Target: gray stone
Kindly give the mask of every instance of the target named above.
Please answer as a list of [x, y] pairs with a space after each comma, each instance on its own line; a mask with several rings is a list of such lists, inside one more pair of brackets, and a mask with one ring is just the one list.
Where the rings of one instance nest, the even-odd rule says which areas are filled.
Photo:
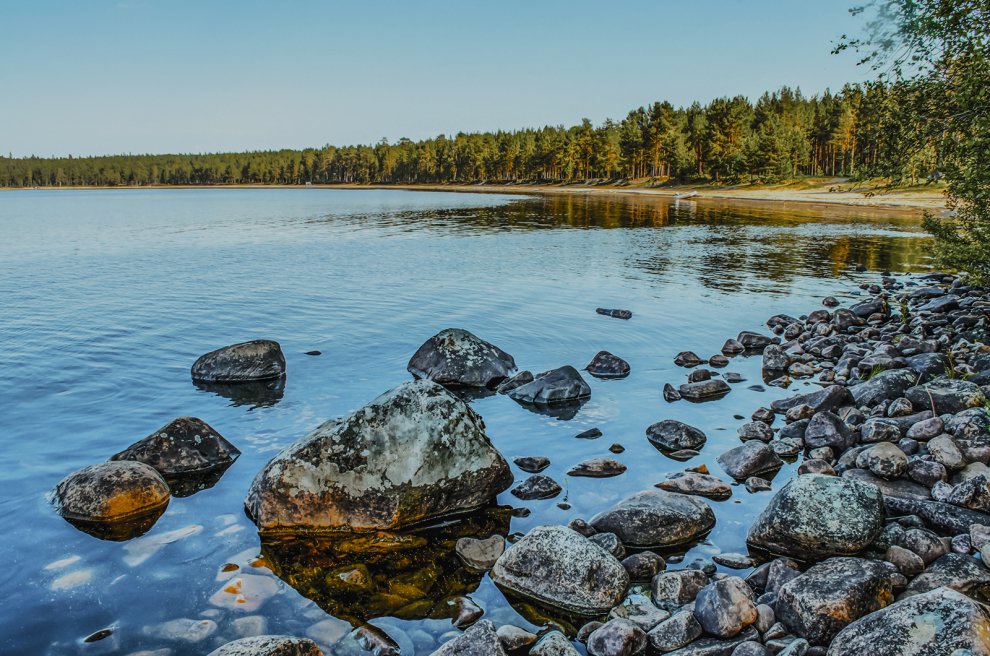
[[706, 502], [693, 496], [659, 490], [648, 490], [630, 496], [612, 508], [593, 517], [589, 523], [598, 531], [615, 533], [625, 545], [637, 547], [665, 547], [679, 545], [691, 542], [710, 530], [715, 525], [715, 516]]
[[566, 637], [560, 631], [551, 631], [542, 637], [533, 647], [529, 652], [530, 656], [581, 656], [580, 653]]
[[433, 656], [507, 656], [493, 624], [487, 620], [481, 620], [469, 628], [461, 635], [446, 643], [433, 653]]
[[666, 564], [663, 558], [650, 550], [629, 555], [621, 561], [623, 566], [629, 575], [631, 580], [637, 581], [646, 580], [651, 580], [656, 574], [665, 569]]
[[627, 468], [625, 465], [612, 458], [607, 458], [603, 457], [589, 459], [577, 464], [567, 471], [567, 475], [571, 476], [582, 477], [603, 478], [616, 476], [625, 472]]
[[694, 401], [702, 401], [720, 398], [728, 393], [731, 389], [725, 381], [720, 379], [711, 379], [708, 380], [681, 385], [678, 390], [682, 398]]
[[844, 451], [855, 444], [855, 439], [849, 427], [836, 415], [830, 412], [824, 411], [815, 414], [811, 419], [805, 431], [804, 440], [807, 448], [815, 448], [828, 447], [837, 452]]
[[179, 417], [143, 439], [111, 457], [112, 461], [138, 461], [151, 466], [165, 478], [205, 473], [227, 467], [237, 459], [241, 452], [204, 421], [194, 417]]
[[504, 648], [510, 652], [521, 650], [531, 645], [537, 641], [537, 635], [518, 627], [507, 624], [499, 627], [496, 632]]
[[665, 620], [649, 631], [647, 636], [649, 647], [653, 652], [666, 653], [684, 647], [701, 636], [704, 631], [691, 611], [680, 611], [672, 615], [669, 619]]
[[769, 473], [778, 470], [783, 464], [780, 458], [769, 445], [758, 441], [749, 441], [742, 445], [729, 450], [717, 457], [717, 462], [728, 475], [737, 480], [743, 480], [753, 475]]
[[623, 378], [629, 375], [630, 371], [630, 367], [629, 363], [617, 356], [606, 351], [599, 351], [585, 368], [589, 374], [598, 378], [612, 379], [613, 378]]
[[694, 600], [700, 590], [710, 583], [708, 577], [702, 570], [687, 569], [664, 572], [654, 577], [651, 583], [651, 590], [653, 602], [663, 608], [682, 606]]
[[729, 638], [737, 635], [748, 626], [756, 622], [758, 615], [755, 603], [752, 598], [752, 591], [740, 577], [730, 577], [711, 583], [700, 591], [695, 600], [694, 614], [699, 623], [708, 634], [723, 638]]
[[701, 496], [716, 500], [723, 500], [729, 498], [732, 493], [731, 487], [723, 481], [711, 475], [687, 471], [689, 472], [677, 472], [669, 475], [667, 479], [656, 484], [656, 487], [666, 491]]
[[990, 476], [982, 473], [960, 483], [954, 488], [947, 501], [954, 505], [990, 514]]
[[700, 449], [705, 443], [707, 438], [703, 432], [696, 428], [675, 420], [663, 420], [652, 425], [646, 429], [648, 440], [656, 447], [663, 450], [672, 451], [683, 449]]
[[894, 369], [883, 371], [865, 381], [849, 387], [849, 391], [856, 405], [872, 407], [886, 400], [892, 400], [904, 396], [907, 389], [915, 385], [917, 381], [917, 375], [909, 370], [905, 369]]
[[315, 642], [307, 639], [281, 635], [263, 635], [244, 638], [227, 643], [211, 652], [207, 656], [324, 656]]
[[507, 395], [517, 401], [537, 405], [549, 405], [585, 399], [591, 396], [591, 389], [574, 367], [567, 365], [560, 368], [538, 374], [533, 381], [509, 391]]
[[589, 656], [633, 656], [645, 650], [647, 642], [646, 634], [641, 628], [631, 621], [623, 619], [611, 619], [588, 636], [587, 647]]
[[504, 551], [505, 547], [505, 542], [503, 537], [499, 535], [493, 535], [486, 539], [479, 539], [468, 537], [459, 538], [455, 544], [455, 553], [466, 566], [477, 571], [485, 571], [491, 568]]
[[912, 580], [902, 596], [907, 597], [943, 587], [972, 596], [984, 596], [990, 589], [990, 570], [971, 556], [954, 553], [947, 553], [933, 562], [919, 575]]
[[537, 473], [544, 470], [549, 466], [550, 462], [549, 458], [538, 456], [515, 457], [513, 461], [522, 471], [529, 473]]
[[191, 373], [193, 380], [212, 382], [242, 382], [268, 380], [284, 376], [286, 372], [285, 358], [278, 343], [271, 340], [256, 340], [223, 347], [203, 355], [192, 364]]
[[773, 438], [773, 431], [769, 425], [763, 422], [757, 421], [744, 424], [737, 429], [737, 433], [741, 441], [756, 440], [768, 442]]
[[888, 480], [894, 480], [903, 475], [908, 470], [908, 460], [906, 455], [896, 446], [888, 442], [882, 442], [870, 448], [866, 453], [868, 467], [873, 474]]
[[466, 387], [493, 388], [516, 372], [516, 366], [513, 357], [492, 344], [463, 329], [450, 328], [443, 330], [429, 339], [417, 350], [408, 363], [407, 370], [416, 377], [431, 380], [442, 385]]
[[511, 493], [518, 498], [522, 500], [529, 500], [548, 499], [556, 497], [562, 490], [561, 486], [550, 477], [540, 474], [536, 474], [529, 477], [511, 489]]
[[974, 383], [968, 381], [956, 379], [935, 379], [925, 384], [916, 386], [909, 389], [904, 394], [916, 408], [929, 409], [936, 415], [960, 413], [966, 409], [986, 405], [987, 399], [980, 387]]

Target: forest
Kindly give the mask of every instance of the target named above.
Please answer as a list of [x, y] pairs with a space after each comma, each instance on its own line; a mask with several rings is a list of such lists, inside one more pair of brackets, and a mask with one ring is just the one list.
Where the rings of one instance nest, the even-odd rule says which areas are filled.
[[891, 177], [914, 184], [938, 177], [939, 163], [935, 146], [917, 148], [917, 115], [911, 110], [915, 91], [909, 82], [848, 84], [840, 92], [809, 96], [788, 87], [764, 94], [754, 103], [742, 96], [718, 98], [705, 105], [696, 102], [683, 108], [662, 100], [630, 111], [622, 120], [606, 120], [597, 126], [585, 118], [579, 125], [438, 136], [423, 141], [381, 141], [377, 144], [231, 153], [151, 155], [135, 154], [89, 157], [0, 157], [0, 186], [17, 187], [270, 184], [285, 185], [344, 183], [432, 183], [609, 181], [620, 184], [635, 179], [658, 185], [666, 182], [761, 183], [808, 176]]

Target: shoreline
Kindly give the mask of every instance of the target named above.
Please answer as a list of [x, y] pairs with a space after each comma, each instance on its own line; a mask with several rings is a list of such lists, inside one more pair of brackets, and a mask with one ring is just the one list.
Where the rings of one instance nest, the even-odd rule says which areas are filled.
[[255, 184], [112, 186], [77, 186], [32, 188], [24, 187], [0, 187], [1, 191], [72, 190], [222, 189], [375, 189], [438, 192], [540, 195], [571, 195], [645, 197], [675, 200], [678, 193], [698, 192], [690, 201], [720, 201], [730, 203], [757, 203], [762, 205], [783, 206], [794, 203], [804, 207], [820, 206], [824, 208], [842, 207], [875, 210], [905, 210], [917, 213], [931, 211], [946, 214], [944, 194], [939, 190], [896, 190], [867, 197], [863, 192], [848, 190], [828, 191], [837, 185], [823, 184], [817, 187], [795, 188], [785, 184], [772, 187], [751, 187], [675, 186], [660, 188], [602, 185], [597, 186], [573, 184], [562, 185], [490, 184], [348, 184], [283, 185]]

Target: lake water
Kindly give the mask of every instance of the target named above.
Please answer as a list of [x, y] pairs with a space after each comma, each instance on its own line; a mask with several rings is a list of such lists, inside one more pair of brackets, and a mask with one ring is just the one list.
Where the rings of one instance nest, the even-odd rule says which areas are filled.
[[[565, 487], [558, 499], [522, 503], [505, 491], [498, 502], [532, 512], [511, 518], [510, 534], [591, 515], [687, 466], [703, 463], [723, 479], [714, 457], [738, 443], [735, 430], [758, 406], [806, 388], [750, 390], [760, 382], [759, 358], [734, 358], [728, 369], [747, 378], [722, 400], [701, 404], [663, 402], [661, 386], [684, 383], [687, 371], [672, 364], [675, 353], [690, 349], [707, 358], [742, 329], [766, 331], [764, 320], [774, 313], [806, 314], [828, 293], [848, 302], [881, 270], [912, 271], [928, 267], [928, 244], [916, 216], [796, 206], [776, 209], [639, 197], [520, 196], [373, 190], [281, 189], [204, 190], [0, 191], [0, 398], [4, 398], [0, 453], [0, 529], [3, 555], [0, 651], [6, 654], [129, 654], [144, 649], [199, 654], [251, 630], [314, 636], [326, 644], [343, 630], [330, 614], [367, 619], [371, 606], [358, 608], [310, 583], [323, 575], [316, 561], [284, 563], [280, 571], [301, 589], [286, 584], [258, 561], [259, 538], [243, 511], [243, 499], [254, 474], [279, 450], [329, 418], [348, 413], [409, 378], [405, 363], [423, 341], [445, 327], [464, 327], [513, 354], [519, 366], [537, 372], [570, 363], [581, 369], [602, 348], [629, 360], [633, 373], [625, 380], [589, 380], [593, 397], [570, 420], [534, 413], [501, 395], [472, 401], [504, 456], [545, 455], [553, 462], [545, 472]], [[105, 459], [180, 415], [200, 416], [244, 452], [214, 487], [173, 501], [150, 533], [129, 542], [105, 542], [77, 530], [51, 511], [44, 494], [68, 472]], [[288, 374], [284, 389], [260, 399], [230, 398], [192, 385], [188, 368], [200, 354], [224, 345], [256, 338], [277, 339], [286, 354]], [[412, 611], [372, 620], [410, 653], [429, 653], [451, 628], [438, 583]], [[771, 496], [735, 486], [732, 499], [712, 503], [719, 521], [706, 540], [687, 551], [687, 558], [745, 549], [745, 530]], [[647, 442], [643, 429], [664, 418], [682, 419], [710, 437], [701, 454], [686, 464], [666, 458]], [[532, 627], [541, 620], [519, 604], [511, 605], [487, 577], [458, 575], [459, 586], [495, 621]], [[627, 473], [611, 479], [565, 478], [564, 472], [587, 457], [608, 456], [611, 444], [622, 443]], [[429, 555], [416, 567], [440, 569], [427, 575], [396, 571], [393, 580], [445, 579], [449, 552]], [[241, 575], [257, 596], [240, 605], [224, 603], [225, 576]], [[633, 310], [629, 322], [598, 316], [599, 306]], [[572, 437], [593, 426], [605, 434], [594, 441]], [[82, 639], [105, 628], [113, 634], [92, 643]], [[794, 472], [790, 464], [775, 479], [775, 489]], [[852, 263], [863, 263], [875, 273], [850, 273]]]

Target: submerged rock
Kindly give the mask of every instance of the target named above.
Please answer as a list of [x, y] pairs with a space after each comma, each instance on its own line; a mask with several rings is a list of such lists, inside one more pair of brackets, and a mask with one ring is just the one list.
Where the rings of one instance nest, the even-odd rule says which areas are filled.
[[492, 344], [463, 329], [450, 328], [441, 331], [426, 341], [410, 359], [407, 368], [415, 377], [428, 379], [443, 385], [487, 388], [492, 389], [515, 373], [516, 367], [513, 357]]
[[647, 427], [646, 432], [649, 441], [656, 447], [663, 450], [672, 451], [683, 449], [699, 449], [704, 445], [707, 439], [704, 433], [698, 429], [676, 420], [664, 420]]
[[179, 417], [143, 439], [111, 457], [111, 461], [133, 461], [142, 462], [152, 467], [166, 478], [192, 475], [229, 467], [241, 452], [204, 421], [194, 417]]
[[502, 535], [493, 535], [486, 539], [480, 539], [468, 537], [459, 538], [455, 544], [455, 552], [459, 559], [467, 566], [475, 570], [482, 571], [490, 569], [498, 558], [504, 552], [505, 541]]
[[578, 400], [590, 397], [591, 389], [576, 369], [569, 365], [538, 374], [532, 382], [520, 386], [507, 392], [508, 397], [520, 402], [541, 405], [551, 404]]
[[792, 480], [777, 493], [749, 530], [747, 542], [754, 546], [776, 553], [802, 559], [815, 560], [835, 555], [853, 555], [870, 545], [881, 531], [884, 516], [883, 499], [879, 489], [873, 485], [836, 477], [816, 474], [803, 474]]
[[629, 581], [628, 574], [619, 561], [583, 536], [568, 528], [559, 526], [543, 526], [532, 529], [527, 535], [507, 549], [492, 568], [491, 577], [496, 584], [509, 592], [548, 606], [581, 616], [595, 616], [605, 614], [622, 600]]
[[630, 366], [628, 362], [606, 351], [599, 351], [585, 368], [590, 375], [600, 378], [622, 378], [628, 376], [630, 372]]
[[664, 547], [684, 544], [693, 541], [711, 529], [715, 523], [715, 516], [706, 502], [693, 496], [658, 490], [647, 490], [628, 497], [612, 508], [593, 517], [589, 523], [598, 531], [615, 533], [623, 544], [634, 547]]
[[196, 360], [191, 369], [191, 375], [194, 380], [212, 382], [236, 382], [259, 381], [282, 377], [286, 372], [286, 362], [279, 343], [271, 340], [255, 340], [224, 347], [205, 354]]
[[513, 482], [507, 462], [492, 445], [480, 416], [461, 400], [436, 383], [424, 380], [402, 384], [346, 418], [326, 422], [313, 432], [286, 448], [266, 465], [253, 482], [244, 505], [262, 532], [369, 530], [393, 529], [484, 506]]

